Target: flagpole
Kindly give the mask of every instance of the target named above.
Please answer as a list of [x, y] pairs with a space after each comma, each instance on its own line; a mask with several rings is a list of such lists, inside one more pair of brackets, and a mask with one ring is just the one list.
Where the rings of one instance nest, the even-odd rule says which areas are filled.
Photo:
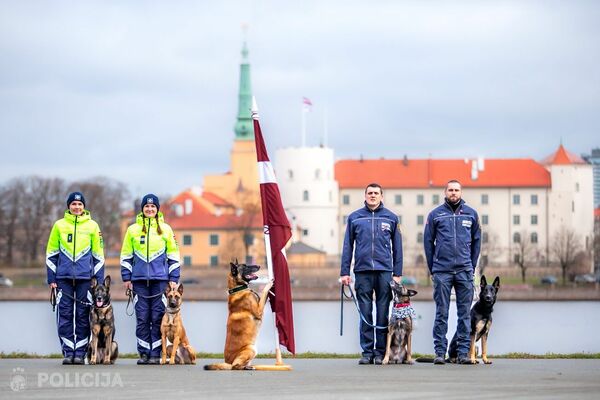
[[302, 110], [302, 123], [301, 142], [301, 146], [304, 147], [306, 146], [306, 122], [308, 110], [307, 106], [303, 103]]
[[[272, 281], [274, 280], [274, 275], [272, 261], [272, 255], [270, 241], [270, 236], [269, 229], [268, 225], [264, 225], [263, 231], [264, 235], [265, 249], [265, 254], [267, 262], [267, 267], [269, 280]], [[274, 332], [276, 365], [283, 365], [279, 341], [278, 331], [276, 323], [276, 314], [271, 302], [269, 302], [272, 312]], [[258, 109], [254, 95], [252, 98], [252, 106], [251, 113], [253, 119], [258, 119]], [[271, 292], [273, 295], [275, 294]]]

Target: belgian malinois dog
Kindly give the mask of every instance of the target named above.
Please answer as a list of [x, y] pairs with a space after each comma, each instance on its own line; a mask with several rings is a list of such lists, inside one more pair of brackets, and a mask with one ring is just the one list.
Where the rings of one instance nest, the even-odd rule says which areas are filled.
[[98, 284], [97, 280], [94, 276], [91, 281], [91, 285], [90, 290], [92, 295], [93, 305], [90, 313], [91, 341], [87, 353], [88, 364], [96, 364], [100, 363], [107, 364], [113, 364], [118, 356], [118, 343], [114, 341], [115, 329], [113, 310], [110, 297], [110, 286], [111, 280], [110, 275], [107, 275], [102, 284]]
[[414, 290], [408, 289], [400, 283], [393, 281], [389, 283], [392, 289], [393, 306], [388, 328], [386, 352], [382, 364], [413, 364], [411, 347], [412, 333], [412, 318], [414, 311], [410, 303], [410, 299], [418, 293]]
[[[195, 364], [196, 354], [187, 337], [185, 329], [183, 325], [180, 311], [182, 303], [183, 288], [183, 284], [175, 284], [170, 282], [165, 289], [165, 295], [167, 299], [167, 306], [161, 322], [162, 347], [161, 364], [166, 364], [167, 355], [169, 358], [169, 364]], [[172, 343], [167, 348], [167, 338]]]
[[[492, 325], [492, 319], [493, 307], [496, 301], [497, 295], [500, 285], [500, 278], [497, 276], [491, 285], [488, 284], [485, 276], [481, 276], [479, 300], [473, 306], [470, 312], [471, 326], [469, 357], [472, 364], [477, 364], [475, 343], [481, 339], [482, 362], [489, 365], [493, 362], [487, 358], [487, 341]], [[455, 334], [449, 347], [449, 362], [457, 362], [457, 335]]]
[[227, 323], [227, 332], [224, 351], [224, 363], [205, 365], [204, 370], [282, 370], [281, 366], [257, 365], [250, 365], [256, 355], [256, 340], [262, 321], [265, 305], [273, 282], [268, 282], [260, 295], [249, 288], [248, 283], [258, 278], [255, 273], [261, 268], [257, 265], [240, 264], [236, 263], [230, 263], [230, 272], [228, 276], [228, 287], [229, 291], [228, 304], [229, 313]]

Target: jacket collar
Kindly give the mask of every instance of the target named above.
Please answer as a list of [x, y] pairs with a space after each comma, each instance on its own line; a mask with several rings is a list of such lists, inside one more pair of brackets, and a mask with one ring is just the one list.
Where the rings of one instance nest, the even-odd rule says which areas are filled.
[[84, 210], [82, 214], [83, 215], [76, 216], [70, 213], [67, 209], [64, 214], [64, 219], [69, 222], [74, 223], [77, 216], [77, 222], [79, 223], [84, 222], [91, 219], [91, 215], [89, 211], [88, 210]]
[[446, 199], [444, 199], [444, 203], [443, 206], [453, 214], [457, 214], [461, 212], [460, 211], [465, 203], [464, 199], [461, 198], [459, 202], [459, 204], [455, 213], [451, 206], [447, 203]]
[[366, 201], [364, 201], [364, 208], [369, 212], [377, 212], [381, 211], [384, 207], [384, 205], [382, 201], [377, 208], [373, 210], [371, 210], [368, 206]]

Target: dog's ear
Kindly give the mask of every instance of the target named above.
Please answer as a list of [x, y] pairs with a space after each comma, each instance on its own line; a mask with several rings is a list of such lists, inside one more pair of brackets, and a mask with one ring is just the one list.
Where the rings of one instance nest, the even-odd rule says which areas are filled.
[[238, 274], [237, 265], [233, 263], [230, 263], [231, 273], [231, 275], [235, 277]]
[[415, 296], [418, 292], [417, 291], [412, 289], [408, 289], [408, 296], [411, 297]]
[[97, 285], [97, 279], [96, 277], [92, 277], [91, 280], [91, 287], [92, 289], [96, 287]]
[[104, 280], [104, 287], [105, 285], [107, 289], [110, 288], [111, 279], [110, 275], [107, 275]]
[[182, 294], [183, 296], [183, 285], [184, 284], [180, 283], [177, 290], [181, 296]]
[[172, 289], [171, 282], [170, 282], [165, 286], [164, 292], [165, 296], [166, 294], [167, 296]]
[[493, 284], [492, 284], [496, 291], [497, 292], [499, 288], [500, 284], [500, 277], [498, 276], [497, 275], [493, 282]]
[[483, 287], [487, 286], [487, 281], [485, 275], [482, 275], [480, 283], [480, 286]]

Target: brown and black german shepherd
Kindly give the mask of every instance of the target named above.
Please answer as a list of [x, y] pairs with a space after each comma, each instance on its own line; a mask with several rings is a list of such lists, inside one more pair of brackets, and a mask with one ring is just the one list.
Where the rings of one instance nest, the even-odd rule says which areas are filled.
[[227, 332], [224, 351], [224, 363], [205, 365], [204, 370], [290, 370], [286, 366], [270, 365], [250, 365], [256, 355], [256, 340], [262, 321], [266, 301], [273, 282], [268, 282], [260, 295], [249, 288], [248, 283], [258, 278], [255, 273], [261, 268], [257, 265], [240, 264], [236, 263], [230, 263], [230, 272], [228, 276], [228, 287], [229, 291], [228, 304], [229, 313], [227, 323]]
[[114, 341], [115, 329], [113, 310], [110, 297], [110, 286], [111, 280], [110, 275], [106, 275], [102, 285], [98, 283], [95, 277], [92, 277], [90, 291], [92, 296], [93, 304], [90, 313], [91, 339], [87, 354], [88, 364], [113, 364], [118, 356], [118, 343]]
[[414, 290], [408, 289], [400, 283], [393, 281], [389, 283], [392, 289], [393, 303], [393, 307], [388, 328], [386, 352], [382, 364], [413, 364], [411, 347], [412, 335], [412, 313], [414, 312], [410, 304], [410, 298], [418, 293]]
[[[196, 358], [196, 354], [187, 337], [185, 329], [183, 325], [180, 309], [182, 304], [183, 284], [175, 284], [170, 282], [165, 289], [165, 295], [167, 299], [167, 306], [161, 322], [162, 350], [161, 364], [166, 364], [167, 355], [169, 358], [169, 364], [195, 364]], [[167, 346], [167, 338], [172, 345]]]
[[[487, 283], [486, 277], [483, 275], [480, 282], [480, 290], [479, 299], [473, 306], [470, 312], [471, 326], [469, 357], [472, 364], [477, 364], [475, 343], [481, 339], [481, 345], [482, 361], [486, 364], [490, 364], [493, 362], [487, 358], [487, 340], [491, 329], [493, 308], [497, 298], [497, 294], [500, 286], [500, 278], [497, 276], [491, 285]], [[457, 362], [457, 335], [455, 334], [449, 346], [449, 362]]]

